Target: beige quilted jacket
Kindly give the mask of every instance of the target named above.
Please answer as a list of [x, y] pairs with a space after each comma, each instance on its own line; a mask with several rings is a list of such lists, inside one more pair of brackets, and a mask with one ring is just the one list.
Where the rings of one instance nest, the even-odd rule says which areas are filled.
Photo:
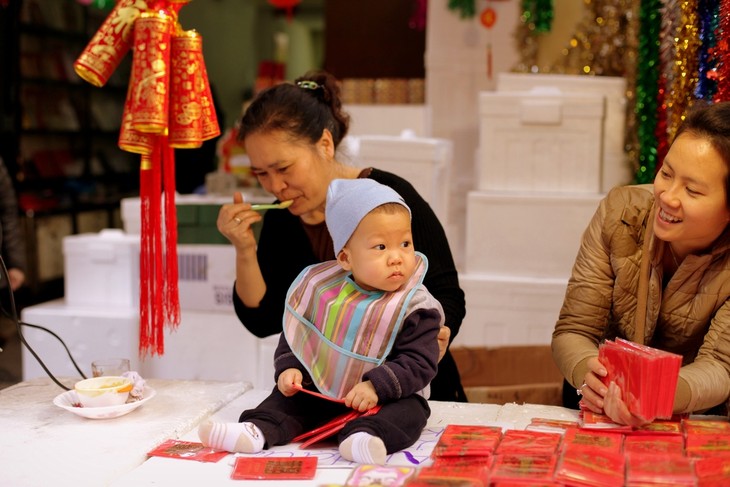
[[[584, 234], [567, 288], [564, 302], [552, 338], [553, 357], [565, 377], [575, 386], [580, 385], [587, 370], [586, 360], [597, 355], [597, 346], [603, 340], [619, 337], [634, 340], [634, 317], [636, 312], [638, 279], [644, 232], [653, 204], [652, 185], [615, 187], [602, 201]], [[730, 240], [730, 231], [726, 231], [706, 253], [689, 255], [682, 263], [666, 287], [662, 289], [662, 255], [665, 243], [653, 237], [650, 248], [651, 269], [644, 344], [682, 355], [684, 359], [675, 399], [675, 412], [699, 412], [726, 401], [730, 393]]]

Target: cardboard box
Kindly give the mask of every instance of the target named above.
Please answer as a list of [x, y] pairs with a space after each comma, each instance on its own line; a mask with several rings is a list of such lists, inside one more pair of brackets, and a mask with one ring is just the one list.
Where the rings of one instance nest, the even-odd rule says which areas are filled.
[[470, 402], [495, 404], [516, 403], [544, 404], [561, 406], [563, 377], [553, 360], [549, 344], [537, 346], [509, 346], [496, 348], [474, 347], [452, 347], [451, 352], [458, 366], [465, 391]]

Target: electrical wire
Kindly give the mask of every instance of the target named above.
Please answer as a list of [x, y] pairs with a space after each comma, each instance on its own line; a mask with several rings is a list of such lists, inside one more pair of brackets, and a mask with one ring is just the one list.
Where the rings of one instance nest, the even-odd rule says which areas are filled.
[[42, 330], [54, 336], [62, 345], [75, 368], [78, 371], [82, 378], [86, 379], [85, 375], [81, 370], [64, 341], [55, 333], [49, 329], [39, 325], [22, 322], [18, 317], [14, 294], [9, 284], [10, 280], [9, 274], [3, 259], [0, 255], [0, 267], [2, 271], [2, 276], [8, 284], [8, 289], [10, 312], [2, 308], [3, 313], [15, 323], [18, 335], [22, 343], [33, 356], [52, 381], [65, 390], [72, 390], [60, 382], [49, 369], [33, 348], [28, 343], [23, 334], [21, 325]]

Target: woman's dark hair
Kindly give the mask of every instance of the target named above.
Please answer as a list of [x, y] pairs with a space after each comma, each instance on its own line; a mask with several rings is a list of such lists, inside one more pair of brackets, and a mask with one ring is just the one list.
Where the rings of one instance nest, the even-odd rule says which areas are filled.
[[690, 110], [685, 119], [680, 125], [675, 135], [674, 141], [683, 133], [689, 133], [709, 140], [714, 149], [718, 152], [726, 165], [727, 175], [725, 180], [726, 198], [727, 207], [730, 208], [730, 102], [709, 103], [697, 101], [694, 107]]
[[243, 141], [247, 135], [258, 132], [283, 131], [295, 139], [304, 139], [314, 144], [321, 138], [324, 129], [329, 129], [336, 149], [347, 133], [349, 126], [349, 117], [342, 109], [339, 85], [335, 77], [324, 71], [311, 71], [291, 83], [282, 83], [264, 90], [255, 97], [241, 119], [238, 136], [238, 141]]

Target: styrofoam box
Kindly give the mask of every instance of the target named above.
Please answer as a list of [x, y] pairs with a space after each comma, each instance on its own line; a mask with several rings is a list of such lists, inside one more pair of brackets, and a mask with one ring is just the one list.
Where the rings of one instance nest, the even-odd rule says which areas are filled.
[[161, 356], [146, 357], [142, 364], [143, 376], [167, 379], [241, 381], [251, 382], [255, 388], [271, 389], [274, 384], [273, 350], [270, 351], [269, 341], [279, 337], [258, 338], [248, 332], [231, 308], [226, 312], [181, 310], [181, 322], [175, 331], [165, 331], [165, 353]]
[[[139, 235], [128, 235], [116, 229], [107, 229], [97, 234], [83, 234], [64, 237], [64, 246], [66, 274], [65, 285], [65, 298], [70, 305], [105, 307], [110, 306], [122, 306], [138, 308], [140, 271], [139, 262]], [[232, 295], [235, 276], [235, 251], [232, 245], [218, 244], [178, 244], [178, 285], [181, 310], [218, 311], [232, 311]]]
[[[84, 374], [91, 377], [91, 362], [96, 359], [118, 357], [129, 358], [133, 370], [138, 371], [143, 378], [196, 380], [249, 381], [257, 388], [272, 388], [274, 375], [272, 346], [277, 336], [260, 339], [247, 332], [233, 311], [226, 313], [200, 312], [185, 310], [181, 311], [181, 321], [176, 330], [165, 329], [165, 350], [162, 356], [139, 357], [139, 311], [131, 308], [111, 308], [103, 309], [73, 306], [61, 299], [27, 307], [22, 310], [22, 320], [27, 323], [44, 326], [61, 337]], [[25, 326], [23, 330], [25, 338], [52, 373], [58, 377], [80, 377], [60, 343], [45, 331]], [[22, 351], [23, 380], [46, 376], [45, 372], [25, 346]]]
[[552, 334], [564, 297], [568, 279], [559, 279], [501, 276], [486, 274], [461, 273], [459, 279], [466, 299], [466, 315], [459, 332], [453, 342], [453, 346], [486, 347], [494, 347], [512, 345], [545, 345], [550, 344]]
[[233, 309], [232, 299], [233, 287], [235, 279], [235, 250], [232, 245], [200, 244], [178, 244], [178, 254], [179, 296], [181, 309], [204, 311], [229, 311]]
[[347, 104], [342, 108], [351, 116], [351, 123], [348, 133], [356, 136], [373, 134], [398, 136], [405, 130], [411, 131], [418, 136], [425, 137], [429, 136], [430, 119], [428, 105], [416, 104], [405, 104], [393, 105], [379, 104], [375, 105]]
[[601, 166], [604, 107], [604, 97], [597, 94], [565, 93], [553, 88], [537, 88], [528, 92], [483, 92], [479, 93], [480, 115], [479, 159], [477, 164], [478, 190], [579, 192], [598, 193], [601, 186]]
[[[123, 228], [126, 233], [133, 234], [141, 234], [141, 201], [140, 197], [129, 197], [122, 199], [120, 205]], [[185, 194], [175, 194], [175, 205], [215, 204], [221, 205], [223, 204], [232, 203], [232, 196]], [[269, 203], [274, 201], [274, 197], [261, 189], [248, 189], [242, 188], [238, 190], [242, 193], [245, 201], [253, 203]]]
[[[91, 377], [91, 362], [96, 359], [120, 357], [129, 359], [133, 370], [139, 370], [140, 363], [138, 357], [139, 312], [138, 307], [97, 307], [71, 306], [61, 299], [26, 307], [21, 312], [21, 318], [23, 322], [48, 328], [62, 339], [84, 374]], [[79, 377], [61, 343], [45, 331], [23, 325], [22, 330], [26, 340], [52, 373], [58, 377]], [[27, 348], [23, 345], [21, 358], [22, 362], [23, 380], [46, 376], [45, 372]]]
[[444, 225], [447, 220], [450, 183], [450, 169], [453, 153], [453, 145], [450, 140], [418, 137], [407, 133], [400, 136], [376, 135], [365, 135], [358, 137], [358, 152], [354, 163], [359, 166], [373, 166], [391, 172], [408, 180], [429, 204]]
[[544, 87], [555, 87], [566, 93], [591, 93], [605, 96], [605, 116], [603, 126], [601, 179], [600, 192], [608, 192], [612, 187], [629, 184], [633, 176], [633, 171], [625, 152], [626, 98], [626, 79], [621, 77], [518, 73], [502, 72], [497, 75], [497, 91], [529, 91], [535, 88]]
[[64, 271], [64, 296], [70, 305], [107, 307], [139, 307], [139, 236], [127, 235], [119, 229], [105, 229], [98, 233], [85, 233], [63, 237]]
[[467, 199], [465, 270], [470, 273], [482, 273], [518, 277], [534, 277], [568, 279], [580, 244], [581, 237], [596, 210], [603, 194], [550, 194], [490, 192], [468, 192]]

